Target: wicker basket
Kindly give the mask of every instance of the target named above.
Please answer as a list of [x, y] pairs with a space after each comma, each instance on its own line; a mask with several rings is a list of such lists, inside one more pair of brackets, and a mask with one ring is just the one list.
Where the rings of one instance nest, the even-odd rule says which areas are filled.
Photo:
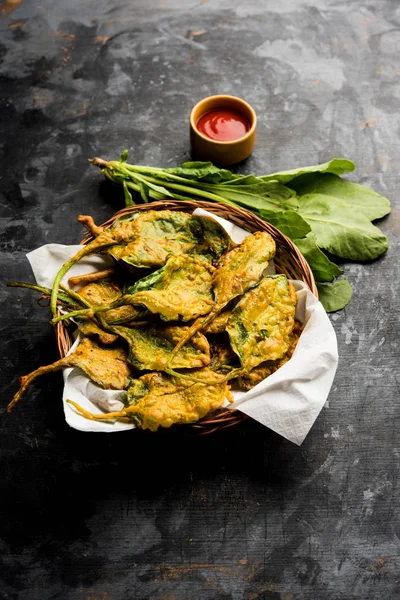
[[[104, 223], [103, 227], [110, 227], [116, 219], [138, 212], [150, 210], [165, 209], [192, 213], [196, 208], [202, 208], [237, 225], [251, 233], [258, 231], [266, 231], [273, 237], [276, 243], [276, 253], [274, 259], [277, 272], [285, 274], [290, 279], [303, 280], [317, 298], [318, 293], [312, 272], [307, 262], [295, 245], [274, 226], [264, 221], [252, 213], [246, 210], [226, 205], [203, 201], [186, 201], [164, 200], [122, 209], [110, 219]], [[204, 418], [198, 422], [187, 426], [193, 433], [204, 434], [234, 426], [248, 418], [246, 415], [237, 410], [223, 409], [212, 416]], [[60, 321], [56, 327], [56, 335], [59, 352], [61, 357], [65, 356], [72, 343], [65, 321]], [[93, 238], [88, 232], [81, 243], [86, 244]]]

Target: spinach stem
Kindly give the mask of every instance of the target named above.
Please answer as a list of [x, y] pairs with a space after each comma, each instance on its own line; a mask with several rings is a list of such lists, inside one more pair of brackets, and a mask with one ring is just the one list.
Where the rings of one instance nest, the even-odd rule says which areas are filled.
[[[163, 187], [169, 191], [174, 190], [188, 194], [189, 198], [183, 196], [179, 196], [172, 191], [171, 194], [173, 198], [185, 200], [189, 199], [193, 196], [199, 196], [214, 201], [234, 206], [238, 206], [237, 204], [221, 196], [208, 191], [205, 184], [200, 183], [165, 172], [163, 169], [131, 166], [128, 169], [125, 164], [114, 163], [110, 163], [103, 170], [103, 174], [109, 179], [119, 183], [119, 176], [123, 180], [130, 179], [125, 183], [132, 189], [140, 193], [140, 186], [133, 183], [135, 179], [144, 183], [155, 185]], [[179, 183], [174, 183], [163, 178], [158, 179], [156, 175], [158, 172]], [[150, 186], [149, 195], [154, 198], [151, 187]], [[158, 195], [156, 199], [160, 199]]]

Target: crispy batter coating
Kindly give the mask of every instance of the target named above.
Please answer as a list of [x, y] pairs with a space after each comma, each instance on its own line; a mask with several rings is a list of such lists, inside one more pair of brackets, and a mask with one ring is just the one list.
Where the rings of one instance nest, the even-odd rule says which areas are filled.
[[218, 222], [209, 217], [201, 216], [193, 216], [192, 229], [194, 231], [198, 241], [195, 251], [195, 254], [201, 255], [209, 259], [214, 264], [225, 252], [231, 250], [235, 245], [228, 235]]
[[[79, 290], [78, 294], [84, 298], [91, 306], [95, 307], [108, 306], [121, 299], [123, 295], [121, 289], [114, 280], [102, 280], [100, 281], [94, 281], [86, 285]], [[128, 305], [124, 305], [119, 307], [111, 309], [102, 313], [105, 321], [111, 324], [120, 324], [145, 318], [147, 312], [142, 309]], [[91, 325], [87, 325], [82, 327], [82, 332], [86, 335], [91, 335], [90, 331], [94, 332], [95, 326]]]
[[[119, 243], [106, 251], [116, 258], [136, 267], [151, 267], [162, 266], [170, 255], [189, 254], [201, 254], [215, 261], [230, 245], [229, 237], [220, 225], [211, 219], [176, 211], [164, 210], [160, 211], [147, 211], [139, 215], [132, 221], [119, 223], [114, 235]], [[125, 244], [120, 243], [125, 239]]]
[[187, 424], [195, 422], [218, 409], [223, 404], [225, 397], [232, 402], [229, 386], [225, 382], [216, 384], [207, 384], [208, 378], [215, 375], [207, 369], [202, 369], [197, 372], [199, 379], [204, 375], [205, 382], [189, 382], [176, 379], [164, 373], [155, 372], [146, 374], [138, 379], [132, 381], [128, 389], [128, 406], [120, 411], [116, 412], [97, 414], [91, 413], [72, 401], [68, 401], [79, 412], [88, 419], [95, 420], [111, 420], [134, 421], [140, 428], [155, 431], [160, 427], [169, 427], [175, 424]]
[[217, 268], [213, 276], [213, 282], [216, 304], [223, 307], [230, 301], [258, 284], [269, 262], [273, 258], [276, 249], [275, 242], [271, 236], [266, 232], [256, 232], [248, 237], [238, 246], [223, 256], [218, 263]]
[[212, 289], [212, 276], [211, 272], [212, 267], [200, 259], [184, 255], [171, 256], [167, 261], [164, 267], [140, 280], [126, 292], [124, 296], [126, 303], [143, 306], [153, 313], [159, 314], [163, 320], [179, 320], [188, 321], [210, 312], [214, 304]]
[[[184, 326], [154, 324], [149, 326], [132, 328], [117, 326], [111, 329], [127, 341], [130, 349], [129, 360], [134, 367], [140, 370], [151, 370], [156, 371], [165, 370], [170, 353], [176, 344], [186, 332], [188, 328]], [[198, 334], [180, 349], [173, 364], [178, 368], [196, 368], [208, 365], [210, 361], [210, 354], [208, 341], [202, 334]]]
[[150, 314], [148, 311], [142, 308], [129, 305], [125, 305], [117, 308], [112, 309], [108, 310], [103, 313], [103, 317], [108, 324], [113, 325], [117, 325], [129, 323], [136, 321], [141, 321], [149, 319]]
[[8, 412], [12, 411], [13, 406], [18, 402], [24, 392], [30, 384], [40, 376], [53, 372], [55, 372], [67, 367], [80, 367], [90, 379], [105, 389], [123, 390], [127, 387], [129, 377], [132, 373], [132, 369], [128, 362], [128, 357], [124, 348], [120, 346], [111, 348], [109, 347], [102, 347], [92, 340], [88, 338], [83, 338], [74, 352], [59, 360], [50, 365], [40, 367], [36, 370], [20, 379], [21, 386], [7, 407]]
[[78, 328], [82, 336], [98, 338], [99, 342], [106, 345], [112, 344], [116, 342], [118, 338], [118, 334], [113, 334], [103, 330], [93, 319], [87, 319], [85, 320], [79, 320], [77, 323]]
[[293, 285], [283, 274], [264, 278], [258, 286], [245, 294], [235, 307], [228, 322], [227, 329], [232, 347], [240, 359], [242, 366], [246, 371], [250, 371], [265, 360], [274, 360], [282, 358], [289, 348], [290, 344], [290, 335], [293, 329], [296, 303], [296, 295]]
[[301, 324], [296, 320], [294, 328], [289, 337], [290, 339], [290, 346], [286, 354], [279, 360], [263, 362], [248, 373], [238, 378], [237, 382], [240, 389], [247, 391], [254, 387], [285, 364], [291, 358], [296, 347], [301, 333]]
[[222, 256], [213, 275], [213, 284], [215, 303], [213, 310], [204, 318], [198, 318], [173, 350], [169, 359], [166, 371], [173, 375], [172, 363], [181, 346], [185, 343], [197, 332], [205, 327], [233, 300], [258, 284], [262, 277], [263, 272], [274, 255], [276, 247], [273, 239], [267, 232], [257, 232], [247, 237], [239, 246]]
[[[141, 428], [155, 431], [160, 427], [168, 427], [177, 423], [184, 424], [196, 422], [209, 413], [214, 411], [222, 405], [229, 388], [226, 383], [216, 384], [211, 385], [206, 383], [194, 382], [179, 380], [164, 373], [149, 373], [134, 381], [128, 389], [128, 397], [129, 407], [126, 411]], [[206, 379], [215, 375], [208, 369], [201, 369]], [[197, 376], [201, 377], [201, 372], [197, 371]]]
[[109, 253], [117, 259], [137, 267], [147, 267], [162, 266], [170, 254], [189, 254], [195, 248], [197, 240], [190, 227], [191, 214], [175, 211], [163, 210], [161, 211], [147, 211], [139, 215], [132, 221], [119, 223], [118, 234], [122, 239], [125, 231], [129, 242], [114, 248], [110, 248]]
[[75, 366], [81, 368], [93, 382], [106, 389], [120, 390], [125, 389], [132, 370], [128, 362], [128, 356], [124, 347], [118, 346], [111, 348], [105, 348], [97, 344], [88, 338], [83, 338], [74, 353], [68, 356], [64, 359], [68, 366]]
[[201, 329], [201, 332], [207, 335], [210, 334], [217, 334], [225, 332], [228, 320], [232, 313], [232, 310], [228, 309], [216, 315], [211, 322], [208, 323], [205, 327]]
[[[102, 276], [100, 280], [95, 277], [96, 273], [70, 278], [69, 283], [73, 285], [85, 284], [77, 293], [80, 296], [85, 299], [90, 306], [95, 307], [109, 304], [120, 297], [122, 293], [118, 286], [111, 280], [104, 276], [105, 271], [102, 271]], [[89, 312], [85, 319], [81, 319], [76, 322], [80, 333], [84, 336], [97, 338], [104, 345], [112, 344], [118, 339], [117, 335], [106, 332], [91, 316]]]
[[115, 282], [111, 280], [102, 280], [88, 283], [79, 290], [78, 294], [84, 298], [91, 306], [109, 305], [110, 304], [122, 296], [122, 292]]

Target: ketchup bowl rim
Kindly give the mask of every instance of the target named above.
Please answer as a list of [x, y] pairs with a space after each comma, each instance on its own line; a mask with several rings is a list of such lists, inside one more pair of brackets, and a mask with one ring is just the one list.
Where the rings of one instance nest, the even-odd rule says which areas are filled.
[[[254, 134], [257, 124], [257, 117], [255, 112], [251, 105], [241, 98], [236, 96], [221, 94], [223, 95], [213, 95], [204, 98], [195, 104], [190, 113], [190, 124], [198, 136], [211, 143], [223, 146], [230, 146], [247, 139]], [[216, 110], [217, 107], [206, 110], [200, 114], [196, 123], [194, 120], [194, 114], [197, 108], [203, 103], [210, 100], [221, 100], [221, 105], [219, 108], [229, 108], [233, 109], [234, 107], [224, 106], [223, 101], [224, 99], [234, 100], [238, 107], [237, 112], [242, 112], [239, 107], [244, 105], [251, 114], [251, 121], [249, 130], [241, 137], [234, 140], [226, 141], [221, 141], [215, 140], [201, 133], [197, 127], [197, 123], [201, 117], [212, 110]]]

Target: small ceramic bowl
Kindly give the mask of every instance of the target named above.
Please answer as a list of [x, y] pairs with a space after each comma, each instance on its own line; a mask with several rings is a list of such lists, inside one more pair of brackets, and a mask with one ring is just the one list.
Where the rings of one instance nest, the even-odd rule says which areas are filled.
[[[223, 167], [227, 167], [242, 161], [250, 155], [254, 147], [256, 134], [257, 118], [254, 110], [249, 104], [240, 98], [227, 95], [216, 95], [205, 98], [195, 105], [190, 114], [190, 136], [193, 155], [198, 159], [210, 161], [219, 166]], [[217, 109], [228, 109], [237, 111], [248, 121], [250, 128], [243, 137], [230, 141], [218, 141], [211, 139], [198, 130], [197, 125], [201, 117], [210, 111]]]

